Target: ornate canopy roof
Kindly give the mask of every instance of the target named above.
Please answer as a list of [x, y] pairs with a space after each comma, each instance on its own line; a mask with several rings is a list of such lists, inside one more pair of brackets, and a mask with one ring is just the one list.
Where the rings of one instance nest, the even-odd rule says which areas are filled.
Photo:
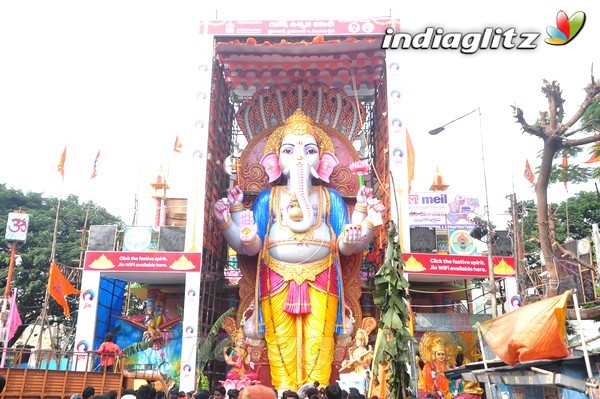
[[350, 96], [369, 97], [373, 95], [382, 78], [385, 68], [385, 51], [381, 49], [381, 37], [363, 37], [359, 39], [351, 37], [345, 39], [326, 40], [322, 35], [311, 39], [297, 39], [293, 42], [288, 39], [261, 38], [248, 38], [243, 41], [229, 38], [216, 44], [217, 59], [223, 67], [226, 80], [237, 97], [244, 98], [252, 95], [259, 90], [276, 85], [283, 85], [302, 80], [309, 84], [322, 83], [330, 87], [342, 89]]

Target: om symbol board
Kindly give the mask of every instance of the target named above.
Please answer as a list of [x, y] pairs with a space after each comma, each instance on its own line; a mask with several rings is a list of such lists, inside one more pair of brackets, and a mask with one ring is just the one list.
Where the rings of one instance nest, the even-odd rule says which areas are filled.
[[29, 223], [29, 215], [23, 212], [12, 212], [14, 213], [9, 213], [7, 223], [5, 238], [8, 241], [16, 241], [24, 243], [26, 239]]

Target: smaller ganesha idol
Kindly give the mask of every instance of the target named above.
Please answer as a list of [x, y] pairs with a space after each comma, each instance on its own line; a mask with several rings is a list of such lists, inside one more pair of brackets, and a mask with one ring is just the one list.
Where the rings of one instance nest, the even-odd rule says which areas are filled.
[[223, 323], [223, 328], [227, 331], [231, 338], [231, 345], [223, 350], [223, 354], [226, 364], [232, 368], [226, 374], [226, 380], [221, 382], [226, 389], [240, 389], [250, 385], [250, 382], [258, 382], [258, 375], [254, 370], [254, 365], [250, 360], [250, 356], [243, 330], [243, 326], [237, 327], [233, 318], [227, 317]]
[[370, 370], [371, 364], [373, 360], [373, 349], [368, 343], [370, 333], [374, 330], [377, 325], [377, 321], [372, 317], [367, 317], [362, 320], [361, 328], [357, 329], [353, 343], [348, 347], [347, 358], [343, 361], [339, 371], [340, 375], [340, 379], [338, 382], [341, 388], [348, 391], [352, 387], [358, 388], [359, 392], [364, 392], [364, 384], [366, 372]]

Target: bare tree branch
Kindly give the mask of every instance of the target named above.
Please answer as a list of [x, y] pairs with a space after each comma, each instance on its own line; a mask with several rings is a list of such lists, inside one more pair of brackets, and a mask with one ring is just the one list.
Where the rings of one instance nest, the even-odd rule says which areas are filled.
[[560, 127], [565, 129], [563, 131], [565, 132], [575, 124], [583, 115], [589, 106], [595, 101], [597, 97], [600, 92], [600, 84], [593, 82], [586, 87], [586, 96], [584, 100], [577, 111], [567, 123]]
[[516, 106], [512, 106], [515, 119], [516, 117], [516, 122], [520, 124], [523, 131], [538, 137], [545, 140], [547, 136], [543, 128], [536, 126], [531, 125], [526, 122], [524, 118], [522, 109]]
[[551, 83], [544, 79], [543, 82], [542, 91], [548, 99], [548, 106], [550, 114], [549, 119], [550, 132], [546, 131], [547, 133], [554, 134], [558, 133], [557, 128], [562, 122], [563, 117], [564, 113], [563, 105], [564, 101], [562, 98], [562, 93], [560, 89], [560, 85], [555, 81]]
[[562, 257], [567, 257], [581, 266], [586, 268], [595, 272], [595, 268], [587, 263], [576, 256], [571, 252], [564, 248], [562, 245], [555, 241], [553, 244], [554, 247], [558, 249], [562, 253]]
[[561, 144], [563, 148], [568, 148], [575, 147], [600, 141], [600, 134], [595, 134], [590, 136], [578, 139], [568, 140], [564, 140]]
[[547, 120], [548, 122], [548, 120], [546, 111], [540, 111], [539, 114], [539, 118], [540, 128], [545, 131], [548, 126]]
[[584, 131], [591, 128], [595, 130], [596, 130], [593, 125], [600, 123], [600, 120], [594, 120], [589, 122], [574, 130], [567, 132], [562, 136], [565, 137], [569, 137], [579, 132]]

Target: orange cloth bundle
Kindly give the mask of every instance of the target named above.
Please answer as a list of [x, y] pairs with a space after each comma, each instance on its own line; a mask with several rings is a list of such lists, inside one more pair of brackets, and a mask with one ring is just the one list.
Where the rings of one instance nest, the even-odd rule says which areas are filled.
[[565, 341], [565, 326], [567, 298], [572, 293], [567, 290], [564, 294], [536, 302], [480, 324], [479, 327], [485, 340], [497, 356], [504, 362], [509, 365], [533, 360], [563, 358], [569, 355]]

